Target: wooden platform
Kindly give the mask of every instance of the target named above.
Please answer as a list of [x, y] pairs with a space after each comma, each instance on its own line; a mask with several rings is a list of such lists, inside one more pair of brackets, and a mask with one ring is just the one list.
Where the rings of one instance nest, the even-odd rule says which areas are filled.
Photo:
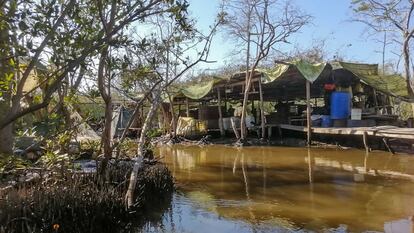
[[[312, 133], [317, 134], [345, 135], [364, 135], [365, 131], [368, 136], [388, 138], [413, 139], [414, 139], [414, 128], [401, 128], [393, 126], [377, 126], [375, 127], [366, 127], [344, 128], [337, 128], [331, 127], [333, 128], [312, 127]], [[299, 126], [284, 124], [277, 125], [282, 129], [295, 131], [300, 132], [307, 132], [307, 128], [303, 126]]]

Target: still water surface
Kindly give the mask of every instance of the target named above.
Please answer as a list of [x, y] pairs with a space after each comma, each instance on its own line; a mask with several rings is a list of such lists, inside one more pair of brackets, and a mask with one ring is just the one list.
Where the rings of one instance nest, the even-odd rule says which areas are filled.
[[145, 232], [315, 232], [365, 232], [369, 231], [392, 232], [414, 232], [414, 156], [404, 155], [393, 155], [382, 152], [374, 152], [366, 155], [364, 151], [356, 150], [337, 150], [275, 147], [248, 147], [243, 149], [224, 146], [166, 146], [159, 148], [158, 153], [171, 170], [177, 182], [178, 190], [173, 199], [171, 210], [164, 216], [161, 224], [146, 226]]

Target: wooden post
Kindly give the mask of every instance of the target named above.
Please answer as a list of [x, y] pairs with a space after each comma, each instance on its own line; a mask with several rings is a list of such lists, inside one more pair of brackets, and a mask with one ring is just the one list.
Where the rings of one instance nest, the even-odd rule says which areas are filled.
[[[259, 89], [260, 105], [260, 109], [261, 123], [261, 127], [262, 137], [264, 140], [265, 136], [265, 122], [264, 110], [263, 101], [263, 94], [261, 80], [260, 78], [259, 83]], [[270, 139], [271, 133], [267, 135]], [[270, 130], [271, 132], [271, 127]]]
[[383, 142], [386, 147], [388, 151], [394, 155], [395, 153], [395, 151], [390, 147], [388, 143], [388, 139], [386, 138], [382, 138]]
[[222, 115], [221, 102], [221, 97], [220, 88], [218, 87], [217, 89], [218, 103], [219, 122], [219, 125], [220, 133], [222, 137], [225, 136], [225, 132], [224, 128]]
[[366, 152], [367, 153], [369, 153], [368, 139], [368, 135], [366, 131], [364, 131], [363, 134], [363, 141]]
[[307, 114], [307, 145], [310, 146], [311, 144], [312, 124], [311, 119], [311, 108], [310, 103], [311, 89], [311, 85], [310, 81], [306, 80], [306, 94]]
[[377, 114], [379, 109], [378, 104], [377, 93], [375, 89], [373, 89], [374, 101], [374, 105], [375, 113]]
[[186, 116], [189, 117], [190, 115], [190, 114], [189, 111], [190, 113], [189, 106], [189, 100], [190, 99], [186, 98]]
[[309, 183], [312, 184], [313, 182], [313, 168], [312, 157], [311, 152], [309, 147], [307, 151], [308, 157], [308, 173]]
[[282, 140], [283, 139], [283, 135], [282, 128], [279, 126], [277, 126], [280, 139]]

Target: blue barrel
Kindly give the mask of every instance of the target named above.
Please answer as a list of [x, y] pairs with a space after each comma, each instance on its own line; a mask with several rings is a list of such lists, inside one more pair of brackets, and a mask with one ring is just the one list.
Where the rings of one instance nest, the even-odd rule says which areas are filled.
[[351, 98], [350, 93], [346, 92], [333, 92], [331, 96], [331, 119], [347, 119], [350, 115], [350, 109], [351, 111], [350, 104]]
[[330, 115], [322, 115], [322, 121], [321, 126], [326, 128], [327, 127], [332, 127], [332, 121], [330, 117]]

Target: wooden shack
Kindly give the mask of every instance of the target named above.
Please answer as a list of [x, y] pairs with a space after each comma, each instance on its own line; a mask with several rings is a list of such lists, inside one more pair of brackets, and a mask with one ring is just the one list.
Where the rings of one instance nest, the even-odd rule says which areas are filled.
[[[403, 134], [395, 134], [400, 127], [406, 127], [406, 123], [399, 118], [399, 102], [410, 102], [404, 78], [398, 75], [379, 75], [377, 64], [367, 64], [343, 62], [335, 62], [312, 64], [305, 61], [294, 61], [294, 62], [275, 64], [273, 68], [255, 70], [252, 80], [252, 84], [249, 91], [249, 102], [254, 119], [254, 128], [261, 132], [260, 137], [271, 137], [273, 129], [303, 132], [307, 133], [307, 142], [311, 143], [312, 133], [321, 134], [367, 135], [391, 138], [397, 138], [414, 139], [414, 130], [405, 129]], [[234, 73], [230, 78], [221, 78], [213, 77], [202, 82], [198, 82], [183, 88], [179, 95], [174, 98], [174, 104], [185, 105], [187, 110], [188, 116], [191, 108], [198, 110], [198, 118], [215, 122], [207, 126], [209, 131], [220, 131], [223, 135], [225, 130], [232, 131], [228, 126], [228, 118], [233, 117], [234, 105], [242, 101], [246, 85], [246, 72]], [[350, 94], [349, 115], [343, 119], [334, 119], [331, 125], [321, 125], [321, 117], [330, 115], [331, 99], [330, 93], [345, 92]], [[273, 109], [268, 110], [270, 105]], [[268, 109], [264, 109], [265, 104]], [[387, 132], [382, 132], [385, 128]], [[209, 109], [206, 113], [205, 109]]]

